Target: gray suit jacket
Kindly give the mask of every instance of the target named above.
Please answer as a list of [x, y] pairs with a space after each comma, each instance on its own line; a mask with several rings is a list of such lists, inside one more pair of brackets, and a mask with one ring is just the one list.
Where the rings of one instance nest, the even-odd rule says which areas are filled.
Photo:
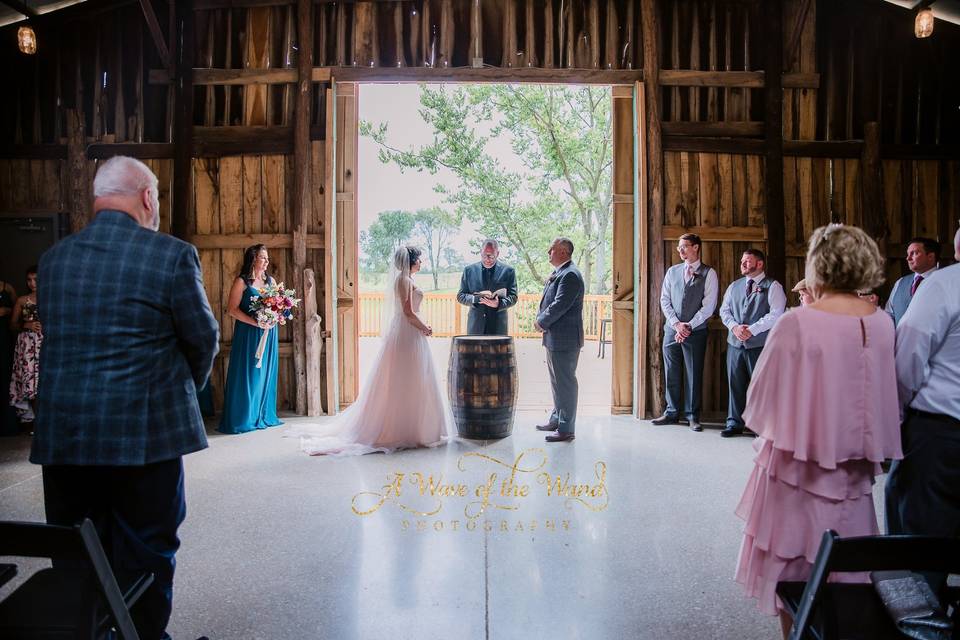
[[544, 330], [542, 342], [547, 349], [553, 351], [579, 350], [584, 345], [583, 305], [585, 286], [582, 275], [572, 261], [557, 269], [546, 284], [541, 301], [537, 321]]
[[508, 309], [516, 303], [518, 298], [515, 269], [498, 261], [494, 266], [493, 281], [489, 290], [506, 289], [506, 295], [500, 298], [498, 308], [494, 309], [481, 303], [474, 293], [484, 290], [482, 263], [478, 262], [464, 268], [457, 299], [460, 303], [471, 307], [468, 316], [468, 333], [472, 335], [484, 335], [487, 315], [496, 314], [494, 335], [508, 335]]

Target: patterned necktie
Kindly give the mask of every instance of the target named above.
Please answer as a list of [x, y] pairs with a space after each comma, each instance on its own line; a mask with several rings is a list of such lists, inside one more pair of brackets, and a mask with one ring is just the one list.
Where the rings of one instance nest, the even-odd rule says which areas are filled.
[[911, 297], [913, 297], [916, 291], [923, 280], [923, 276], [919, 274], [916, 274], [910, 292]]
[[689, 283], [693, 278], [694, 276], [694, 270], [692, 266], [693, 265], [687, 265], [686, 270], [685, 278], [685, 282]]
[[746, 294], [748, 297], [753, 291], [754, 283], [754, 279], [748, 279], [747, 283]]

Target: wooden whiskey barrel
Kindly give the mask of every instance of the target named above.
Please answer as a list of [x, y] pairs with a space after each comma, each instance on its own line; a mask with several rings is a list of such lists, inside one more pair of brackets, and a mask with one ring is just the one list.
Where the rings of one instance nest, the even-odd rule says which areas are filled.
[[513, 339], [508, 336], [472, 336], [467, 335], [453, 337], [450, 355], [448, 373], [448, 394], [459, 436], [470, 439], [498, 439], [510, 435], [514, 418], [517, 393], [517, 369]]

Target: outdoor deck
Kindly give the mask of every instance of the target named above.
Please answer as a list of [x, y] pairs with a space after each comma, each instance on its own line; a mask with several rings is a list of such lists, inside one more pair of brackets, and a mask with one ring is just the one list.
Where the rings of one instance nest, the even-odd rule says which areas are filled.
[[[548, 410], [552, 404], [544, 349], [537, 338], [515, 338], [519, 383], [518, 410], [527, 411]], [[589, 340], [582, 351], [578, 367], [578, 380], [580, 385], [578, 415], [609, 415], [611, 399], [611, 348], [607, 345], [605, 359], [600, 359], [597, 354], [598, 342]], [[451, 339], [435, 337], [429, 340], [438, 374], [442, 379], [445, 390]], [[360, 337], [360, 380], [361, 387], [366, 379], [380, 343], [380, 337]]]

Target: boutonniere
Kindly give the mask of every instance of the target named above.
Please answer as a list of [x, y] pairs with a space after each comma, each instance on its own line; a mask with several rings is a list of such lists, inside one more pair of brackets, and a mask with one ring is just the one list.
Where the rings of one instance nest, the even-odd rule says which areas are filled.
[[750, 295], [753, 295], [762, 292], [762, 288], [761, 287], [758, 283], [754, 283]]
[[548, 280], [548, 283], [553, 283], [556, 279], [558, 277], [558, 273], [556, 272], [555, 272], [550, 275], [550, 276]]

